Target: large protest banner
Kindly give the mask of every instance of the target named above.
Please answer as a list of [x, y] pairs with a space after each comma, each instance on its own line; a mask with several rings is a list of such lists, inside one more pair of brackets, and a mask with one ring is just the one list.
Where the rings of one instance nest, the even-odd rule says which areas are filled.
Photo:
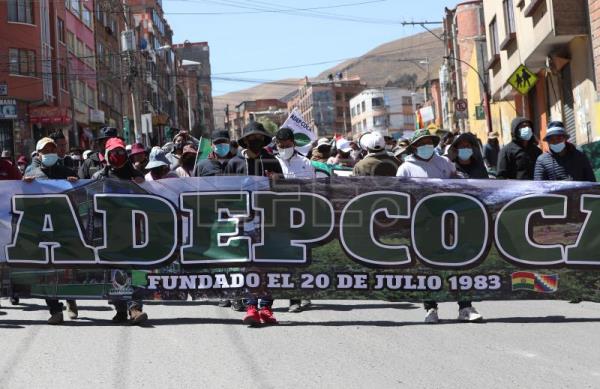
[[248, 292], [271, 293], [276, 297], [297, 297], [418, 301], [425, 299], [448, 301], [463, 299], [580, 299], [600, 301], [600, 185], [588, 183], [475, 180], [450, 180], [378, 178], [333, 178], [310, 181], [274, 181], [261, 177], [216, 177], [153, 181], [139, 185], [128, 181], [83, 181], [73, 184], [63, 181], [0, 183], [0, 262], [10, 275], [12, 289], [24, 297], [129, 298], [133, 292], [146, 299], [175, 299], [242, 296]]

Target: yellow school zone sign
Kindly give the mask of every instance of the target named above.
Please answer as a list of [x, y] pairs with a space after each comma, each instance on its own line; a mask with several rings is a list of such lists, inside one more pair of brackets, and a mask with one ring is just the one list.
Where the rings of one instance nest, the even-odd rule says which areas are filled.
[[509, 79], [508, 82], [511, 86], [517, 90], [520, 94], [525, 95], [534, 87], [538, 80], [538, 77], [530, 70], [524, 65], [521, 65], [512, 75]]

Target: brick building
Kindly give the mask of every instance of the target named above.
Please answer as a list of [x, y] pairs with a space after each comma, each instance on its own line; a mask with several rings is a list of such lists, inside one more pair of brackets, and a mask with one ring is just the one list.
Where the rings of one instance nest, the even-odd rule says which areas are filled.
[[306, 77], [299, 86], [297, 94], [288, 102], [288, 111], [298, 108], [301, 112], [306, 122], [309, 123], [314, 132], [319, 136], [332, 136], [335, 134], [345, 134], [351, 131], [352, 127], [350, 109], [350, 99], [364, 90], [366, 86], [358, 77], [350, 78], [335, 79], [332, 78], [326, 81], [310, 81]]
[[67, 136], [70, 125], [70, 97], [68, 92], [67, 57], [65, 34], [65, 25], [66, 17], [65, 2], [51, 2], [47, 0], [28, 2], [10, 0], [0, 3], [0, 36], [11, 38], [0, 40], [0, 51], [5, 59], [5, 64], [0, 71], [0, 149], [10, 151], [15, 155], [23, 154], [27, 155], [33, 150], [36, 140], [50, 131], [62, 129]]
[[[173, 47], [179, 59], [183, 60], [182, 64], [189, 70], [187, 76], [195, 78], [189, 82], [189, 95], [190, 107], [192, 111], [192, 125], [190, 129], [196, 138], [205, 133], [211, 133], [215, 129], [213, 114], [212, 85], [211, 78], [210, 49], [207, 42], [191, 42], [187, 41], [181, 44], [175, 44]], [[184, 92], [187, 94], [187, 88]]]

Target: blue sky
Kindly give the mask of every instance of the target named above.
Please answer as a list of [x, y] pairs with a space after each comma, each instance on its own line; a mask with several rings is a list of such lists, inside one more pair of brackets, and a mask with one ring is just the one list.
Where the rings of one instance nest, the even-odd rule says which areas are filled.
[[[163, 0], [165, 15], [174, 32], [174, 42], [192, 41], [208, 41], [211, 49], [214, 95], [247, 88], [257, 84], [239, 80], [274, 80], [315, 75], [332, 66], [335, 62], [289, 69], [226, 75], [226, 73], [309, 64], [359, 56], [383, 43], [424, 31], [421, 27], [403, 26], [397, 23], [404, 21], [441, 21], [444, 7], [454, 7], [460, 0], [298, 0]], [[220, 80], [219, 77], [237, 79], [233, 81]], [[261, 13], [264, 8], [275, 11]], [[354, 21], [338, 20], [340, 18], [358, 20]], [[356, 3], [365, 4], [347, 6]], [[309, 14], [318, 16], [300, 16]]]

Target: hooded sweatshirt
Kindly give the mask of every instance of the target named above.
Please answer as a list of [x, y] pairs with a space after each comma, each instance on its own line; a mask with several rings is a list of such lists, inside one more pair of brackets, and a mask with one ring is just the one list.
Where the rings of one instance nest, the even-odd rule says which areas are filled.
[[[469, 133], [458, 135], [452, 144], [448, 149], [447, 153], [448, 159], [454, 163], [458, 174], [463, 177], [469, 179], [487, 179], [489, 178], [487, 170], [484, 163], [479, 144], [475, 136]], [[469, 164], [461, 164], [458, 155], [458, 150], [456, 146], [461, 139], [466, 139], [471, 145], [473, 153]]]
[[534, 179], [534, 171], [537, 158], [542, 154], [541, 150], [537, 147], [537, 143], [533, 137], [529, 142], [526, 147], [523, 147], [523, 141], [519, 138], [518, 127], [525, 122], [530, 121], [521, 117], [517, 117], [512, 122], [511, 129], [512, 141], [502, 148], [498, 157], [497, 177], [505, 179], [530, 180]]
[[268, 153], [265, 149], [261, 149], [256, 159], [247, 158], [246, 150], [239, 150], [238, 154], [229, 161], [225, 169], [225, 175], [252, 176], [265, 176], [267, 172], [282, 174], [282, 170], [279, 162], [273, 155]]

